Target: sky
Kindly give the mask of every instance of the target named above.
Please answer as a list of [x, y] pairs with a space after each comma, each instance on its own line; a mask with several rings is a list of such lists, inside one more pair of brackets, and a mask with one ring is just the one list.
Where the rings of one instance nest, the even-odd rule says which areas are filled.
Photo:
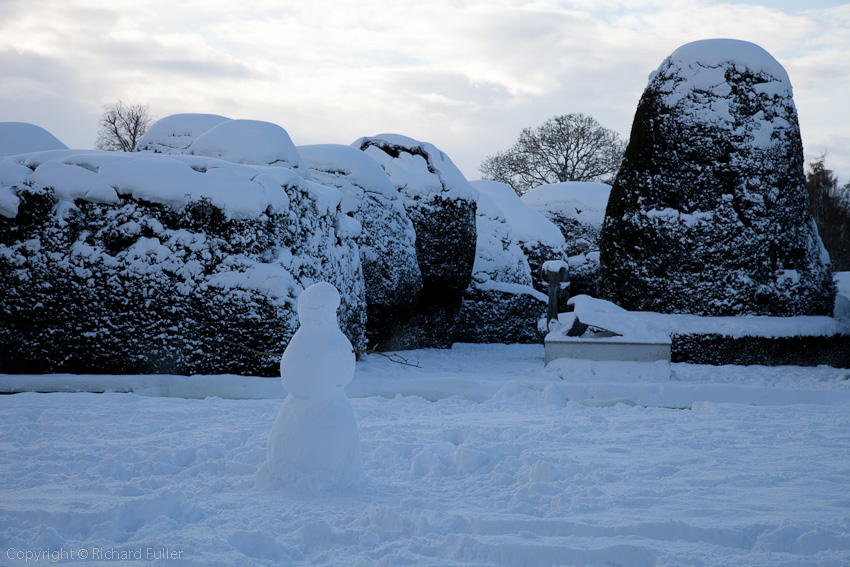
[[511, 147], [524, 127], [536, 127], [554, 115], [581, 111], [627, 139], [636, 106], [651, 73], [677, 47], [700, 39], [731, 38], [754, 42], [770, 52], [785, 68], [791, 79], [808, 163], [826, 152], [826, 163], [844, 185], [850, 177], [850, 1], [800, 0], [431, 0], [427, 2], [390, 0], [275, 0], [0, 0], [0, 121], [30, 122], [45, 128], [71, 148], [92, 148], [97, 137], [97, 122], [107, 103], [147, 104], [155, 119], [178, 113], [207, 113], [272, 122], [285, 128], [296, 145], [323, 143], [349, 144], [361, 137], [393, 132], [431, 143], [444, 151], [470, 180], [479, 178], [482, 159]]

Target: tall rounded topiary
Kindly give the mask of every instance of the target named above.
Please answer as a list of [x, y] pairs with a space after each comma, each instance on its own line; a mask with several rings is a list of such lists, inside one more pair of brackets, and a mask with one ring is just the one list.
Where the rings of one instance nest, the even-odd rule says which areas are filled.
[[732, 40], [706, 40], [688, 44], [674, 51], [652, 75], [637, 108], [624, 161], [613, 185], [600, 238], [600, 295], [628, 309], [715, 316], [752, 314], [786, 316], [803, 314], [826, 315], [832, 312], [835, 291], [829, 263], [809, 210], [804, 176], [802, 143], [790, 82], [782, 66], [762, 48], [747, 42]]

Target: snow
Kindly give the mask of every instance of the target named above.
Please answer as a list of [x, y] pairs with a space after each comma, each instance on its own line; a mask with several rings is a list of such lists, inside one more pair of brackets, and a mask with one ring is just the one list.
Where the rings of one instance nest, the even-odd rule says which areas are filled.
[[632, 312], [638, 317], [662, 328], [672, 334], [717, 334], [730, 337], [758, 336], [770, 338], [804, 336], [831, 336], [839, 334], [850, 334], [850, 323], [832, 317], [814, 316], [769, 317], [765, 316], [717, 317], [706, 317], [682, 314], [665, 314], [650, 312]]
[[341, 197], [338, 191], [307, 182], [290, 168], [257, 165], [249, 166], [207, 157], [71, 150], [55, 150], [17, 156], [23, 164], [4, 159], [0, 168], [0, 181], [16, 183], [28, 182], [37, 186], [54, 188], [56, 196], [60, 201], [72, 202], [78, 198], [101, 203], [117, 203], [117, 194], [129, 194], [136, 198], [163, 204], [178, 209], [191, 201], [207, 197], [215, 205], [227, 211], [234, 218], [257, 217], [269, 207], [285, 211], [289, 204], [289, 198], [280, 185], [304, 181], [315, 198], [320, 198], [325, 205], [318, 205], [325, 210], [335, 208]]
[[[53, 187], [60, 202], [84, 199], [100, 203], [115, 203], [120, 193], [178, 208], [190, 201], [204, 197], [236, 218], [258, 217], [268, 208], [287, 209], [289, 200], [281, 185], [293, 185], [311, 178], [304, 163], [286, 131], [276, 124], [253, 120], [232, 120], [217, 115], [181, 114], [167, 117], [154, 124], [138, 145], [141, 152], [130, 153], [67, 149], [64, 145], [53, 146], [45, 145], [0, 161], [0, 213], [14, 217], [17, 213], [17, 204], [3, 188], [26, 182], [43, 187]], [[327, 211], [338, 206], [341, 195], [337, 190], [305, 182], [305, 187], [318, 202], [319, 209]], [[118, 190], [114, 196], [106, 186]]]
[[[539, 298], [543, 295], [531, 288], [532, 278], [527, 260], [512, 233], [512, 228], [507, 222], [500, 209], [487, 195], [482, 194], [479, 198], [476, 214], [476, 252], [470, 285], [483, 289], [482, 285], [489, 282], [493, 284], [497, 283], [512, 284], [507, 287], [502, 287], [498, 290], [512, 293], [529, 293]], [[492, 285], [487, 289], [496, 290]], [[508, 290], [523, 290], [517, 292]]]
[[665, 59], [646, 87], [636, 114], [632, 141], [655, 140], [625, 161], [618, 178], [631, 180], [616, 187], [617, 201], [610, 209], [618, 214], [607, 218], [601, 245], [598, 294], [630, 309], [713, 315], [826, 315], [836, 312], [831, 272], [806, 204], [800, 132], [790, 81], [781, 66], [766, 51], [750, 43], [733, 40], [708, 40], [684, 46]]
[[10, 187], [25, 180], [33, 171], [10, 158], [0, 158], [0, 186]]
[[[662, 380], [626, 364], [588, 366], [556, 361], [544, 369], [541, 345], [459, 345], [452, 348], [399, 353], [421, 367], [401, 366], [374, 354], [357, 363], [354, 379], [347, 389], [359, 428], [363, 479], [350, 487], [256, 489], [255, 480], [281, 399], [224, 399], [230, 381], [211, 377], [179, 378], [207, 388], [207, 399], [149, 397], [137, 394], [29, 393], [0, 397], [0, 529], [4, 565], [23, 565], [54, 558], [62, 565], [134, 565], [489, 565], [512, 566], [543, 565], [843, 565], [850, 556], [850, 479], [847, 474], [850, 437], [850, 375], [846, 369], [822, 368], [712, 367], [672, 363], [672, 375]], [[267, 383], [282, 391], [279, 379], [255, 379], [257, 394]], [[125, 384], [143, 377], [100, 377]]]
[[475, 282], [475, 287], [483, 291], [493, 291], [516, 295], [526, 294], [530, 295], [541, 302], [547, 302], [547, 296], [528, 285], [506, 282], [496, 281], [489, 279], [481, 283]]
[[56, 161], [47, 161], [40, 165], [28, 178], [29, 182], [42, 187], [53, 187], [59, 200], [70, 201], [83, 198], [92, 186], [96, 186], [101, 182], [98, 174], [87, 169], [66, 164]]
[[[301, 292], [301, 328], [281, 361], [282, 380], [237, 376], [0, 375], [1, 391], [28, 391], [0, 397], [0, 562], [11, 565], [35, 563], [139, 565], [532, 565], [841, 565], [850, 555], [850, 478], [847, 473], [850, 441], [850, 370], [830, 368], [708, 366], [643, 363], [556, 360], [544, 368], [541, 345], [467, 345], [397, 353], [413, 367], [370, 354], [357, 363], [328, 306], [338, 307], [339, 297], [320, 284]], [[192, 128], [162, 130], [159, 153], [114, 154], [40, 146], [31, 153], [0, 161], [0, 213], [14, 218], [19, 204], [8, 186], [26, 181], [43, 186], [59, 183], [60, 210], [79, 198], [107, 204], [123, 193], [176, 207], [207, 196], [233, 216], [255, 217], [270, 207], [286, 210], [290, 202], [281, 184], [292, 184], [309, 193], [325, 213], [345, 204], [345, 191], [308, 181], [311, 176], [285, 132], [265, 123], [182, 115], [171, 122]], [[736, 318], [732, 320], [627, 314], [590, 297], [573, 300], [580, 318], [627, 334], [644, 336], [691, 327], [766, 333], [817, 334], [827, 318]], [[382, 162], [394, 183], [478, 199], [448, 158], [432, 146], [397, 136], [381, 139], [421, 152]], [[283, 266], [238, 257], [245, 270], [214, 275], [210, 285], [247, 286], [289, 298], [294, 281]], [[543, 227], [553, 225], [498, 187], [486, 187], [517, 233], [544, 240]], [[158, 238], [139, 238], [127, 252], [167, 263], [174, 255]], [[368, 166], [359, 165], [344, 175], [370, 175]], [[196, 238], [177, 229], [168, 238]], [[128, 222], [127, 234], [137, 234], [141, 227]]]
[[[342, 204], [342, 211], [348, 213], [357, 210], [363, 197], [364, 189], [380, 195], [389, 207], [396, 213], [403, 214], [404, 210], [403, 204], [396, 191], [383, 169], [377, 162], [366, 154], [350, 146], [330, 144], [318, 144], [297, 147], [298, 152], [311, 171], [319, 173], [312, 176], [325, 185], [340, 187], [345, 195]], [[341, 176], [346, 182], [340, 181]]]
[[197, 137], [187, 149], [186, 154], [219, 158], [230, 162], [254, 165], [281, 165], [303, 173], [309, 179], [305, 165], [286, 131], [276, 124], [254, 120], [227, 120], [219, 123]]
[[36, 125], [22, 122], [0, 122], [0, 156], [8, 156], [44, 150], [67, 149], [67, 146], [46, 130]]
[[604, 341], [615, 342], [671, 344], [669, 332], [655, 322], [646, 319], [639, 313], [629, 312], [607, 301], [585, 295], [577, 295], [569, 299], [568, 304], [573, 306], [573, 311], [559, 314], [559, 321], [562, 326], [551, 333], [560, 340], [569, 340], [573, 337], [566, 336], [576, 318], [582, 323], [598, 329], [612, 332], [619, 336], [606, 337]]
[[310, 178], [305, 165], [287, 132], [279, 125], [263, 121], [241, 119], [233, 120], [222, 116], [210, 114], [175, 114], [162, 119], [154, 123], [137, 144], [135, 152], [181, 155], [206, 156], [237, 164], [282, 166], [293, 170], [306, 179]]
[[237, 218], [259, 217], [268, 207], [284, 210], [288, 207], [289, 199], [279, 184], [272, 192], [265, 185], [251, 181], [228, 169], [218, 168], [202, 173], [195, 170], [176, 156], [138, 156], [132, 153], [126, 160], [102, 165], [99, 170], [99, 177], [102, 182], [116, 188], [119, 193], [131, 195], [137, 199], [143, 199], [170, 206], [176, 210], [190, 201], [207, 197], [215, 206], [223, 209]]
[[508, 221], [516, 238], [523, 242], [537, 242], [554, 247], [563, 247], [565, 243], [564, 236], [556, 226], [539, 212], [524, 203], [516, 193], [506, 184], [488, 180], [477, 180], [471, 182], [472, 186], [479, 190], [482, 194], [486, 195], [498, 205], [502, 213]]
[[[381, 134], [376, 136], [361, 138], [352, 143], [352, 147], [359, 148], [379, 162], [396, 188], [409, 199], [421, 199], [427, 201], [438, 195], [444, 199], [458, 199], [473, 202], [477, 202], [478, 194], [448, 156], [432, 144], [420, 141], [398, 134]], [[382, 147], [395, 151], [399, 156], [390, 156]]]
[[569, 263], [562, 260], [550, 260], [543, 263], [542, 270], [546, 272], [558, 272], [562, 269], [569, 271]]
[[835, 274], [835, 279], [838, 291], [841, 294], [850, 297], [850, 271], [846, 272], [839, 272]]
[[[157, 303], [159, 310], [102, 310], [103, 300], [85, 302], [71, 315], [53, 313], [50, 332], [40, 333], [46, 342], [56, 328], [82, 324], [84, 340], [94, 340], [97, 333], [112, 336], [124, 348], [151, 339], [179, 350], [182, 339], [167, 340], [168, 333], [178, 333], [183, 320], [229, 322], [228, 337], [268, 348], [282, 340], [284, 345], [295, 331], [294, 303], [301, 290], [318, 281], [332, 281], [344, 296], [339, 319], [357, 348], [365, 347], [365, 308], [362, 267], [354, 238], [362, 231], [358, 221], [341, 213], [342, 190], [315, 182], [285, 130], [272, 123], [194, 115], [176, 117], [162, 135], [174, 144], [169, 151], [109, 152], [89, 150], [55, 149], [0, 158], [0, 214], [10, 219], [19, 216], [24, 194], [36, 194], [48, 204], [54, 195], [59, 203], [41, 213], [54, 216], [29, 225], [20, 242], [12, 242], [2, 254], [18, 269], [7, 278], [9, 297], [19, 297], [25, 288], [43, 290], [39, 298], [22, 298], [16, 305], [26, 313], [44, 310], [45, 301], [56, 301], [60, 311], [66, 303], [50, 295], [57, 281], [79, 281], [83, 291], [93, 287], [86, 280], [123, 288], [117, 299], [123, 301], [137, 288], [146, 303]], [[188, 363], [183, 371], [170, 366], [169, 372], [210, 372], [212, 367], [197, 366], [201, 358], [215, 359], [220, 353], [210, 340], [202, 339], [177, 364]], [[133, 317], [150, 313], [164, 321], [195, 301], [217, 303], [214, 309], [199, 309], [196, 315], [181, 314], [177, 319], [152, 326], [131, 324]], [[22, 360], [61, 365], [69, 359], [48, 347], [54, 358], [20, 355]], [[267, 305], [274, 320], [257, 321], [256, 304]], [[211, 332], [214, 343], [221, 335], [207, 323], [193, 326], [200, 333]], [[48, 281], [33, 288], [14, 284], [29, 277]], [[229, 356], [234, 366], [219, 371], [236, 372], [243, 360]], [[129, 360], [106, 349], [102, 354], [106, 359]], [[91, 229], [67, 233], [68, 222]], [[188, 146], [179, 149], [176, 137], [185, 142], [192, 137]], [[385, 179], [396, 200], [401, 200]], [[249, 339], [241, 333], [260, 335]], [[246, 364], [257, 363], [247, 355]]]
[[[725, 63], [731, 63], [738, 67], [745, 68], [757, 73], [761, 72], [769, 74], [777, 80], [786, 83], [790, 86], [790, 80], [784, 68], [778, 63], [774, 57], [761, 47], [753, 43], [739, 40], [721, 38], [696, 41], [684, 45], [675, 50], [668, 59], [676, 62], [683, 66], [719, 67]], [[719, 79], [713, 84], [722, 84], [726, 82], [721, 71]], [[720, 96], [726, 96], [728, 92], [724, 93], [716, 93]]]
[[9, 158], [0, 158], [0, 215], [4, 216], [8, 218], [13, 218], [17, 216], [20, 200], [12, 190], [12, 186], [22, 182], [33, 172], [30, 169]]
[[565, 182], [543, 185], [532, 189], [523, 195], [521, 199], [523, 203], [543, 214], [547, 212], [558, 214], [565, 218], [577, 220], [581, 223], [601, 227], [603, 222], [610, 192], [612, 186], [602, 183], [580, 182]]
[[299, 152], [317, 183], [338, 189], [342, 195], [340, 209], [343, 214], [338, 217], [335, 224], [337, 236], [353, 238], [359, 249], [365, 287], [367, 337], [371, 344], [385, 344], [385, 340], [397, 335], [394, 322], [411, 307], [422, 286], [422, 280], [416, 252], [416, 236], [413, 224], [405, 209], [403, 199], [377, 161], [355, 147], [330, 144], [298, 146]]
[[[779, 100], [792, 98], [792, 86], [787, 73], [780, 63], [761, 47], [750, 42], [728, 39], [708, 39], [685, 44], [673, 52], [649, 77], [651, 83], [659, 76], [676, 77], [672, 84], [666, 84], [661, 87], [665, 93], [664, 100], [668, 108], [677, 107], [679, 113], [692, 114], [704, 123], [727, 124], [735, 128], [736, 134], [747, 139], [753, 148], [768, 149], [776, 144], [775, 132], [789, 130], [792, 126], [781, 113], [768, 117], [762, 112], [754, 114], [746, 123], [736, 124], [732, 114], [732, 90], [726, 73], [731, 67], [737, 74], [746, 72], [763, 77], [753, 87], [753, 91], [767, 99]], [[693, 99], [708, 100], [709, 104], [695, 103]]]
[[183, 154], [197, 137], [220, 123], [231, 119], [219, 115], [207, 114], [188, 113], [171, 115], [161, 119], [153, 124], [137, 143], [135, 151], [142, 151], [169, 154]]

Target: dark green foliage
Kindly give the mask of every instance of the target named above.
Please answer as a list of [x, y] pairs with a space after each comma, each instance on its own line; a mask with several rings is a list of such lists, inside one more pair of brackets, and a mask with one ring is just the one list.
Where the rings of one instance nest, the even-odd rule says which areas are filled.
[[522, 343], [527, 344], [542, 343], [543, 337], [537, 328], [538, 319], [545, 313], [545, 305], [538, 299], [528, 294], [507, 293], [493, 290], [483, 290], [471, 286], [464, 296], [463, 305], [460, 314], [462, 321], [453, 339], [458, 342], [475, 343], [502, 343], [509, 344]]
[[570, 281], [569, 296], [584, 295], [588, 295], [594, 297], [597, 295], [599, 262], [594, 259], [589, 259], [585, 262], [576, 266], [571, 266], [570, 271]]
[[548, 212], [544, 214], [561, 232], [564, 235], [566, 243], [566, 254], [568, 257], [595, 251], [598, 251], [599, 226], [583, 223], [574, 218], [570, 218], [557, 212]]
[[361, 234], [356, 239], [359, 246], [365, 287], [365, 298], [367, 306], [366, 332], [370, 347], [385, 350], [398, 348], [397, 338], [405, 335], [421, 298], [422, 280], [416, 256], [415, 237], [410, 220], [404, 212], [396, 210], [380, 196], [366, 190], [355, 216], [362, 226]]
[[715, 334], [704, 335], [672, 335], [672, 361], [693, 364], [721, 365], [808, 366], [828, 365], [839, 368], [850, 368], [850, 335], [786, 337], [757, 337], [753, 336], [731, 337]]
[[[763, 86], [774, 78], [729, 64], [723, 66], [729, 90], [721, 95], [693, 88], [680, 97], [684, 82], [669, 59], [647, 86], [638, 106], [622, 167], [613, 185], [600, 238], [600, 296], [628, 309], [706, 315], [831, 315], [836, 289], [809, 211], [804, 185], [802, 147], [796, 113], [789, 89], [784, 97]], [[711, 118], [714, 108], [728, 108], [729, 121]], [[762, 130], [768, 124], [786, 124], [772, 129], [767, 141]]]
[[475, 203], [458, 199], [447, 199], [435, 194], [427, 203], [420, 202], [406, 208], [416, 231], [416, 248], [422, 279], [422, 290], [420, 300], [408, 329], [412, 335], [409, 348], [416, 344], [420, 348], [450, 348], [463, 295], [470, 282], [475, 255], [476, 238]]
[[817, 161], [809, 164], [809, 170], [806, 176], [806, 187], [808, 191], [812, 213], [825, 248], [829, 254], [832, 265], [833, 271], [850, 271], [850, 185], [840, 189], [838, 181], [834, 176], [832, 171], [825, 167], [825, 156], [821, 156]]
[[[431, 145], [404, 138], [389, 140], [378, 137], [358, 140], [355, 144], [360, 150], [368, 153], [380, 163], [403, 198], [404, 207], [412, 223], [416, 236], [416, 253], [422, 280], [421, 295], [410, 320], [398, 320], [391, 335], [380, 345], [382, 350], [394, 350], [420, 348], [450, 348], [452, 342], [463, 293], [471, 281], [476, 245], [476, 203], [468, 196], [474, 193], [472, 187], [454, 187], [453, 183], [469, 184], [458, 171], [446, 177], [443, 170], [450, 171], [457, 169], [444, 154]], [[394, 178], [391, 162], [398, 159], [404, 160], [412, 156], [422, 159], [420, 173], [431, 176], [432, 186], [408, 186], [409, 179], [403, 174]]]
[[399, 338], [408, 334], [415, 310], [421, 299], [422, 283], [420, 277], [393, 281], [388, 279], [382, 265], [375, 262], [362, 264], [365, 284], [365, 293], [368, 309], [366, 324], [366, 332], [370, 346], [382, 351], [402, 348]]

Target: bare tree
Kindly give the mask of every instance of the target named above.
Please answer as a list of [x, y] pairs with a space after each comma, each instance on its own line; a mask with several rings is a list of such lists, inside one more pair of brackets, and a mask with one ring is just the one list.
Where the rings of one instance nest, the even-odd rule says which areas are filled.
[[131, 105], [126, 105], [120, 100], [115, 103], [106, 105], [102, 116], [99, 122], [98, 138], [95, 144], [96, 148], [102, 150], [131, 152], [153, 121], [148, 106], [139, 104]]
[[508, 184], [520, 195], [541, 184], [571, 181], [593, 181], [612, 182], [620, 166], [626, 145], [615, 131], [602, 127], [593, 117], [580, 113], [553, 116], [535, 129], [529, 127], [522, 130], [518, 140], [509, 150], [485, 158], [479, 168], [483, 178]]

